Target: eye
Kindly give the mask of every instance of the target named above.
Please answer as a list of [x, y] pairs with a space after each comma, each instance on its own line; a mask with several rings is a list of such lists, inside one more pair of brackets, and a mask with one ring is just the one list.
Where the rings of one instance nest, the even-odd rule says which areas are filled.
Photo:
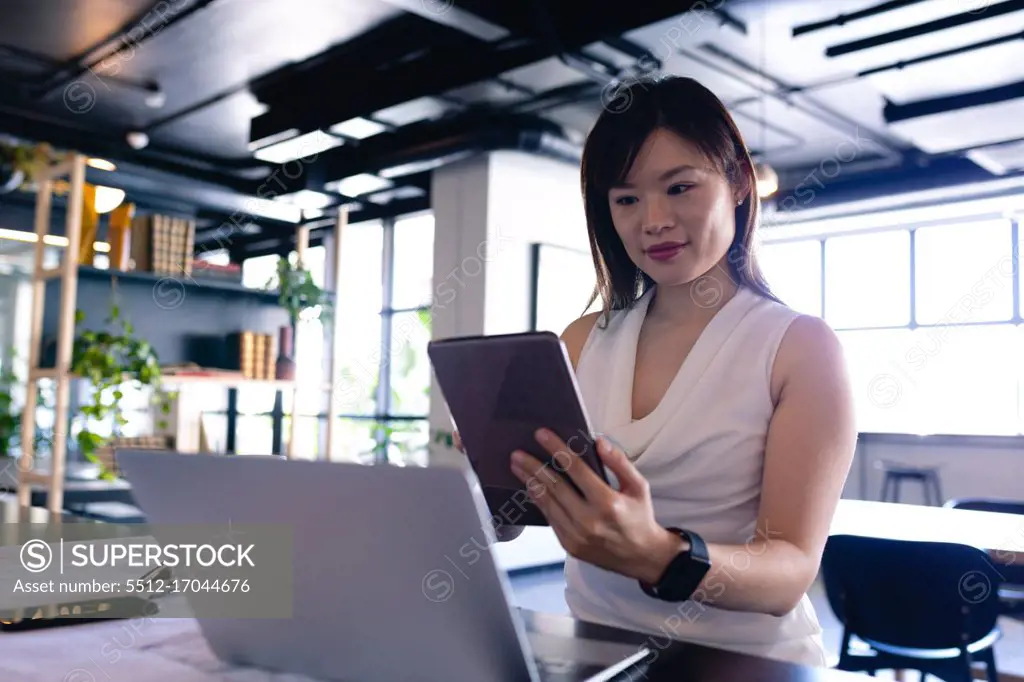
[[669, 195], [674, 195], [681, 194], [687, 190], [692, 185], [684, 183], [676, 183], [671, 186], [668, 191]]
[[635, 196], [627, 195], [623, 195], [613, 199], [613, 202], [618, 205], [623, 206], [630, 205], [634, 203], [639, 200]]

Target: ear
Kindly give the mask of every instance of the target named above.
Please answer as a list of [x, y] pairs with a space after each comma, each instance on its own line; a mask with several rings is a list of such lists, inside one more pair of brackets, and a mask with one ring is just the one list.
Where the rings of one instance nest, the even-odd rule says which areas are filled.
[[732, 184], [734, 202], [738, 206], [748, 199], [753, 189], [754, 170], [749, 157], [743, 156], [739, 161], [739, 165], [738, 172]]

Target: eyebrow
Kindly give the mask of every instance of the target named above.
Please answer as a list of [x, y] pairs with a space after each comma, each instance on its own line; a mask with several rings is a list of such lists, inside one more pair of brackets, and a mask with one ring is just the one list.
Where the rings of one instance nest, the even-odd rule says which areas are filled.
[[[686, 171], [695, 171], [700, 170], [692, 165], [684, 164], [672, 168], [664, 172], [658, 176], [658, 181], [664, 181], [681, 172]], [[615, 183], [612, 185], [612, 189], [619, 188], [626, 188], [633, 187], [632, 183], [625, 182]]]

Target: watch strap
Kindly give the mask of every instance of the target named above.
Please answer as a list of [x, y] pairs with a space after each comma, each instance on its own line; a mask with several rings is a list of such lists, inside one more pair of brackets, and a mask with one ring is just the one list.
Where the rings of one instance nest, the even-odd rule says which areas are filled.
[[[650, 597], [670, 601], [684, 601], [696, 590], [710, 566], [710, 557], [706, 543], [697, 533], [676, 527], [668, 527], [667, 530], [678, 535], [689, 544], [689, 548], [682, 551], [670, 561], [658, 583], [652, 585], [642, 581], [638, 581], [642, 590]], [[671, 585], [672, 579], [678, 575], [681, 564], [688, 564], [694, 567], [692, 582], [684, 587], [685, 595], [673, 595], [675, 585]]]

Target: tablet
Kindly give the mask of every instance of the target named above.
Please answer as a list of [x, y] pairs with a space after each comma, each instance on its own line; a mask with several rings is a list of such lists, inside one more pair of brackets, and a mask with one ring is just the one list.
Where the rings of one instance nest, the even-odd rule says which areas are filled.
[[[593, 430], [584, 406], [569, 355], [561, 339], [552, 332], [539, 331], [497, 335], [457, 337], [428, 342], [428, 353], [438, 383], [491, 512], [504, 525], [549, 525], [540, 511], [530, 502], [525, 485], [511, 470], [511, 453], [518, 449], [528, 452], [547, 464], [546, 471], [562, 477], [575, 487], [563, 472], [580, 460], [607, 482], [608, 478], [597, 453]], [[537, 441], [534, 434], [543, 426], [559, 435], [572, 451], [554, 458]]]

